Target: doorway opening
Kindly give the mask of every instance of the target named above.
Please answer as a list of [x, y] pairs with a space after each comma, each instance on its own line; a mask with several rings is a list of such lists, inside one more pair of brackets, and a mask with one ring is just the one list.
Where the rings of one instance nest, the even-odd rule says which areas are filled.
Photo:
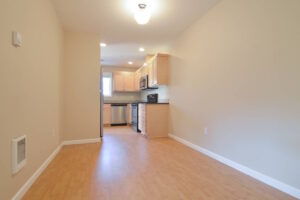
[[125, 132], [130, 132], [139, 133], [137, 125], [138, 122], [137, 103], [141, 101], [141, 92], [133, 86], [138, 84], [134, 76], [137, 69], [132, 67], [132, 68], [119, 67], [105, 66], [105, 65], [101, 67], [101, 135], [102, 138], [109, 130], [113, 130], [120, 133], [122, 129], [124, 133]]

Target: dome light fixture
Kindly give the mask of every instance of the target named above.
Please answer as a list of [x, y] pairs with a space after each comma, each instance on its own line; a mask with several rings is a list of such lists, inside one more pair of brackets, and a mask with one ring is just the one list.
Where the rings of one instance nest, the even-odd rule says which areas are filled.
[[147, 4], [143, 3], [139, 3], [138, 6], [137, 10], [135, 12], [134, 17], [137, 23], [141, 25], [144, 25], [148, 23], [151, 17], [150, 9], [148, 7], [147, 9]]

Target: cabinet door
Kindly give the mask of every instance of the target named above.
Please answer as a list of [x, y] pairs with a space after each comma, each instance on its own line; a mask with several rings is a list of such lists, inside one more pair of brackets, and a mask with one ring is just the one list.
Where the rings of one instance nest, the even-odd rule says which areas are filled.
[[155, 72], [156, 76], [157, 84], [160, 85], [168, 85], [168, 81], [169, 67], [169, 56], [167, 55], [162, 54], [158, 54], [155, 59], [154, 66], [155, 66], [156, 74]]
[[157, 63], [157, 57], [153, 57], [155, 58], [152, 60], [152, 80], [153, 86], [156, 86], [158, 83], [158, 77], [157, 72], [158, 74], [157, 66], [158, 68]]
[[113, 80], [114, 84], [114, 91], [124, 91], [124, 77], [122, 73], [118, 72], [114, 72], [114, 78], [113, 76], [114, 82]]
[[134, 85], [135, 91], [139, 91], [140, 89], [140, 85], [139, 87], [140, 81], [140, 76], [141, 78], [140, 71], [136, 71], [138, 72], [135, 72], [135, 77], [134, 82], [135, 80]]
[[148, 81], [149, 86], [152, 87], [156, 86], [158, 84], [157, 77], [157, 57], [155, 56], [156, 57], [151, 57], [153, 58], [149, 60], [147, 64]]
[[133, 91], [135, 90], [134, 85], [134, 73], [130, 72], [124, 74], [125, 80], [125, 91]]
[[152, 62], [150, 62], [147, 64], [148, 72], [148, 85], [151, 87], [155, 86], [154, 85], [154, 77], [153, 66]]
[[103, 124], [106, 125], [110, 125], [111, 123], [111, 105], [109, 104], [104, 104], [103, 109]]
[[141, 69], [141, 76], [145, 76], [148, 75], [148, 67], [147, 66], [143, 66]]

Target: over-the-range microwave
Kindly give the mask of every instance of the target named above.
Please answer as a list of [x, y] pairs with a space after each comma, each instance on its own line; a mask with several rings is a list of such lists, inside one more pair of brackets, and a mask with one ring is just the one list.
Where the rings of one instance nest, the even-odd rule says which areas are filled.
[[149, 87], [148, 76], [149, 75], [144, 75], [146, 76], [142, 76], [140, 79], [140, 85], [139, 85], [141, 90], [154, 89], [158, 89], [158, 87]]

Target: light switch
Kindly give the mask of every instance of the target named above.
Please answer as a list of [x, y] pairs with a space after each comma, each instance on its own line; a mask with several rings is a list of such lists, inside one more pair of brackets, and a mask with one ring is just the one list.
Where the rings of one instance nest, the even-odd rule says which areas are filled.
[[13, 46], [17, 47], [21, 47], [22, 41], [22, 37], [20, 33], [15, 31], [13, 31], [12, 34], [12, 42]]

